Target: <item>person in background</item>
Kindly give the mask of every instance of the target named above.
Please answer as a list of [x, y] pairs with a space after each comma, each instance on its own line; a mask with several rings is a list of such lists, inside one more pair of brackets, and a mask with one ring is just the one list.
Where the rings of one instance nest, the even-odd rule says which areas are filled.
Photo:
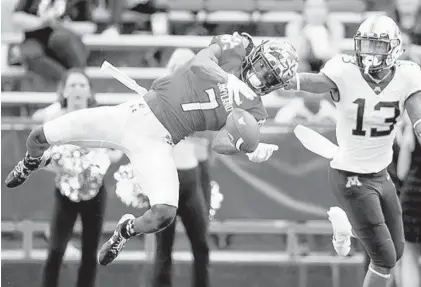
[[375, 12], [384, 11], [382, 12], [392, 11], [395, 5], [395, 1], [397, 0], [365, 0], [366, 7], [366, 11], [371, 11]]
[[211, 184], [210, 165], [211, 145], [211, 141], [209, 138], [209, 134], [203, 133], [196, 133], [194, 137], [191, 138], [192, 142], [194, 143], [196, 156], [198, 160], [199, 178], [199, 183], [202, 191], [203, 191], [208, 212], [210, 211], [211, 207], [211, 190], [212, 186]]
[[[76, 218], [80, 215], [82, 224], [82, 241], [81, 264], [79, 268], [77, 287], [94, 287], [97, 265], [96, 256], [103, 223], [103, 218], [106, 200], [106, 192], [103, 182], [103, 178], [111, 163], [120, 160], [122, 152], [102, 149], [88, 149], [70, 145], [54, 146], [49, 150], [51, 163], [44, 168], [55, 173], [55, 203], [54, 210], [50, 225], [50, 234], [47, 260], [44, 269], [41, 287], [58, 287], [59, 273], [67, 244], [71, 237]], [[59, 85], [57, 102], [44, 109], [36, 111], [33, 116], [34, 120], [46, 122], [63, 114], [76, 110], [95, 106], [96, 103], [89, 78], [80, 69], [71, 69], [64, 76]]]
[[136, 12], [144, 15], [150, 18], [146, 21], [146, 29], [150, 30], [154, 34], [168, 34], [169, 30], [168, 18], [166, 13], [166, 9], [161, 5], [159, 0], [108, 0], [109, 4], [111, 8], [111, 25], [102, 33], [105, 35], [117, 35], [121, 33], [121, 27], [123, 15], [126, 9], [132, 12]]
[[[178, 215], [182, 221], [191, 245], [194, 259], [192, 276], [192, 287], [205, 287], [209, 286], [209, 256], [208, 233], [209, 213], [203, 192], [201, 190], [199, 180], [199, 163], [195, 150], [195, 144], [189, 137], [180, 143], [174, 148], [174, 156], [180, 182], [180, 191]], [[172, 252], [176, 228], [176, 219], [167, 229], [156, 234], [157, 250], [152, 281], [152, 287], [167, 287], [172, 286], [171, 282], [172, 268]]]
[[344, 37], [345, 31], [342, 23], [330, 17], [327, 4], [324, 0], [305, 0], [304, 9], [302, 12], [302, 17], [288, 23], [285, 32], [288, 39], [296, 48], [300, 58], [300, 69], [307, 71], [309, 70], [318, 72], [326, 61], [340, 52], [340, 44]]
[[[190, 137], [190, 141], [194, 146], [199, 164], [199, 175], [201, 188], [204, 193], [206, 203], [208, 210], [210, 210], [211, 200], [211, 179], [210, 174], [209, 159], [211, 152], [211, 148], [212, 132], [196, 132], [194, 137]], [[184, 63], [193, 58], [195, 54], [191, 49], [187, 48], [177, 48], [172, 54], [167, 64], [167, 68], [170, 72], [175, 70], [179, 67]], [[208, 31], [200, 25], [198, 25], [189, 28], [186, 33], [188, 35], [206, 35]]]
[[[209, 215], [209, 209], [210, 203], [206, 203], [204, 194], [210, 193], [210, 184], [208, 174], [208, 166], [205, 164], [206, 169], [201, 179], [207, 187], [202, 193], [199, 182], [199, 156], [202, 162], [206, 162], [206, 157], [203, 153], [203, 143], [197, 137], [187, 137], [175, 146], [173, 152], [174, 159], [177, 169], [180, 184], [179, 191], [179, 198], [177, 214], [181, 219], [186, 230], [192, 248], [194, 259], [192, 287], [207, 287], [209, 283], [208, 267], [209, 261], [208, 229]], [[172, 286], [172, 253], [174, 240], [176, 232], [176, 219], [165, 229], [156, 234], [156, 253], [151, 281], [152, 287], [168, 287]], [[119, 167], [119, 171], [114, 175], [117, 180], [116, 189], [116, 194], [126, 205], [136, 207], [145, 207], [147, 194], [142, 196], [141, 187], [136, 183], [136, 179], [132, 170], [131, 164]], [[173, 54], [167, 65], [168, 71], [170, 73], [176, 70], [196, 55], [189, 49], [177, 49]]]
[[76, 1], [55, 0], [19, 0], [12, 18], [14, 24], [24, 31], [25, 37], [21, 47], [23, 62], [27, 65], [29, 70], [32, 71], [50, 81], [59, 82], [68, 69], [78, 67], [85, 67], [87, 62], [88, 51], [78, 34], [68, 28], [63, 18], [82, 21], [90, 20], [90, 10], [88, 1], [83, 0], [73, 4]]
[[403, 34], [407, 34], [410, 38], [412, 43], [417, 45], [421, 45], [421, 0], [396, 0], [396, 5], [394, 10], [391, 16], [396, 22], [400, 28]]
[[[174, 149], [174, 158], [176, 163], [180, 185], [179, 207], [177, 213], [183, 223], [192, 248], [194, 260], [193, 267], [193, 274], [192, 287], [205, 287], [209, 286], [209, 273], [208, 269], [209, 263], [208, 229], [209, 215], [204, 196], [200, 189], [199, 180], [199, 162], [195, 152], [195, 142], [189, 137], [176, 145]], [[174, 240], [176, 232], [176, 219], [167, 228], [155, 234], [156, 236], [156, 252], [151, 281], [151, 287], [172, 287], [172, 253]], [[143, 193], [141, 186], [138, 184], [131, 164], [121, 166], [114, 176], [117, 181], [116, 188], [117, 197], [126, 205], [137, 208], [148, 208], [148, 203], [147, 195]]]
[[[209, 286], [209, 273], [208, 269], [209, 263], [208, 226], [209, 221], [210, 189], [209, 170], [206, 161], [206, 155], [210, 153], [203, 154], [203, 145], [206, 139], [195, 137], [188, 137], [175, 146], [173, 153], [178, 173], [180, 184], [180, 192], [178, 214], [182, 221], [191, 244], [194, 259], [193, 268], [193, 274], [192, 287], [205, 287]], [[152, 281], [152, 287], [168, 287], [172, 286], [172, 255], [173, 244], [176, 231], [176, 219], [167, 229], [156, 234], [157, 250]], [[196, 55], [190, 49], [176, 49], [166, 66], [171, 73], [176, 70], [193, 58]], [[202, 160], [202, 166], [199, 166], [199, 162], [198, 155]], [[206, 189], [201, 191], [201, 187]]]
[[402, 287], [419, 287], [421, 283], [419, 265], [418, 261], [421, 254], [421, 212], [420, 208], [421, 204], [421, 146], [414, 133], [409, 119], [406, 114], [403, 120], [403, 129], [402, 136], [399, 143], [400, 148], [397, 166], [397, 174], [398, 178], [402, 183], [400, 190], [400, 197], [402, 208], [405, 237], [405, 247], [400, 266]]

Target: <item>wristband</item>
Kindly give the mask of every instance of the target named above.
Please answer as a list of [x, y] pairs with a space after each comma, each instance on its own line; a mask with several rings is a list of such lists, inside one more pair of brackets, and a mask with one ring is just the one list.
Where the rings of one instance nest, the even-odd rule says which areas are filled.
[[300, 91], [300, 87], [301, 89], [300, 84], [300, 78], [299, 73], [296, 73], [296, 87], [297, 85], [296, 90], [299, 91]]

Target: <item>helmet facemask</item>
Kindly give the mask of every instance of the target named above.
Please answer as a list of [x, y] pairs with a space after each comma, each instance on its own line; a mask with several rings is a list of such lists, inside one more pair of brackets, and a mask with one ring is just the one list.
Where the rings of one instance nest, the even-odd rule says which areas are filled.
[[[262, 96], [287, 85], [290, 78], [285, 79], [281, 76], [285, 71], [282, 70], [280, 66], [280, 60], [285, 57], [278, 52], [279, 49], [273, 49], [269, 46], [264, 45], [269, 43], [266, 41], [254, 48], [246, 58], [243, 64], [241, 76], [242, 80], [250, 86], [250, 87], [257, 95]], [[293, 63], [291, 69], [295, 75], [296, 69]]]
[[354, 47], [357, 63], [360, 68], [363, 69], [365, 74], [375, 72], [392, 67], [402, 53], [402, 42], [398, 39], [390, 39], [388, 34], [382, 34], [379, 36], [375, 34], [371, 35], [362, 35], [359, 31], [354, 38]]

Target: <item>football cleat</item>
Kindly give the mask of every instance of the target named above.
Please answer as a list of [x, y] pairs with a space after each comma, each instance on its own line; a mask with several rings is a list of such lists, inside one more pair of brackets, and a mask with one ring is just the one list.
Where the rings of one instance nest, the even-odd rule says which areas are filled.
[[42, 167], [46, 166], [51, 162], [51, 158], [49, 152], [45, 152], [42, 156], [38, 158], [34, 158], [26, 154], [24, 158], [20, 161], [18, 163], [14, 168], [8, 175], [5, 181], [6, 187], [10, 188], [14, 188], [19, 186], [23, 184], [29, 177], [32, 173]]
[[338, 255], [343, 256], [347, 256], [350, 251], [351, 245], [352, 227], [345, 212], [341, 208], [334, 206], [336, 207], [331, 207], [327, 213], [328, 214], [328, 218], [332, 225], [333, 231], [333, 237], [332, 242], [335, 250]]
[[118, 222], [118, 223], [111, 238], [102, 246], [98, 256], [98, 264], [105, 266], [112, 262], [119, 254], [121, 252], [129, 238], [125, 238], [122, 234], [122, 227], [126, 225], [128, 221], [136, 218], [131, 214], [124, 214]]

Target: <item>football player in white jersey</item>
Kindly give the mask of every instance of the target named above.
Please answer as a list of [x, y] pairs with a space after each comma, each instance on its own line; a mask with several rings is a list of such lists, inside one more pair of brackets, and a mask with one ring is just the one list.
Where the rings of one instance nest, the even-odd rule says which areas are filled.
[[395, 22], [387, 16], [375, 16], [367, 19], [360, 26], [354, 38], [355, 56], [338, 55], [329, 60], [319, 74], [299, 73], [287, 88], [310, 92], [314, 94], [330, 94], [337, 107], [338, 114], [336, 134], [339, 147], [331, 162], [329, 177], [331, 188], [337, 199], [341, 208], [335, 207], [328, 212], [334, 231], [333, 244], [339, 255], [346, 255], [350, 249], [350, 237], [355, 236], [361, 240], [371, 258], [370, 267], [365, 278], [363, 287], [378, 287], [387, 285], [391, 270], [402, 255], [404, 247], [404, 238], [401, 207], [392, 182], [386, 170], [392, 159], [392, 147], [395, 134], [395, 125], [401, 115], [407, 110], [417, 135], [421, 135], [421, 67], [410, 61], [398, 61], [403, 52], [401, 34]]

